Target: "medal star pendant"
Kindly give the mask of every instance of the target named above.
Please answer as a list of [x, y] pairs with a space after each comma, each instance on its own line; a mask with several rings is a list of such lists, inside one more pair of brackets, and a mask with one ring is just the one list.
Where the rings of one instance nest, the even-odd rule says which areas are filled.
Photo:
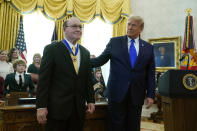
[[72, 55], [72, 61], [75, 62], [77, 61], [77, 57]]

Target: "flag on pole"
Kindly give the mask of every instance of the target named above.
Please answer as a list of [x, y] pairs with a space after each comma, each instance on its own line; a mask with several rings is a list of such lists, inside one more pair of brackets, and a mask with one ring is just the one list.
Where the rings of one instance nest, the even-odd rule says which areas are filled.
[[24, 37], [23, 22], [23, 18], [21, 15], [20, 20], [20, 26], [18, 32], [16, 41], [15, 46], [16, 48], [19, 52], [19, 54], [23, 60], [24, 59], [27, 63], [26, 57], [27, 53], [26, 44]]
[[193, 16], [190, 15], [191, 9], [187, 9], [186, 12], [189, 14], [186, 16], [185, 25], [185, 29], [183, 45], [182, 50], [182, 54], [183, 54], [181, 59], [185, 60], [181, 63], [181, 67], [180, 68], [184, 70], [185, 69], [194, 70], [192, 69], [197, 69], [197, 63], [195, 57], [195, 51], [196, 53], [195, 46], [194, 36], [193, 21]]
[[55, 25], [53, 33], [51, 40], [51, 42], [55, 42], [58, 41], [57, 31], [56, 26], [57, 25]]

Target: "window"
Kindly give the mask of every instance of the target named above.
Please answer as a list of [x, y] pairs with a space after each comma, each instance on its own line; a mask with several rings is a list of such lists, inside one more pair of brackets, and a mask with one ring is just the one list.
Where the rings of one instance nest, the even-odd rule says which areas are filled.
[[32, 63], [33, 55], [36, 53], [40, 53], [42, 57], [43, 54], [43, 51], [45, 46], [51, 43], [51, 40], [55, 24], [54, 21], [47, 19], [40, 11], [36, 11], [31, 14], [24, 15], [24, 32], [27, 49], [27, 65], [31, 64]]
[[[99, 56], [105, 48], [109, 41], [112, 36], [112, 32], [113, 26], [104, 22], [99, 18], [96, 18], [95, 20], [88, 24], [85, 24], [84, 27], [82, 41], [82, 45], [88, 49], [90, 51], [91, 55]], [[109, 62], [106, 62], [108, 63], [103, 66], [102, 67], [102, 71], [105, 82], [106, 84], [108, 79], [109, 73]]]

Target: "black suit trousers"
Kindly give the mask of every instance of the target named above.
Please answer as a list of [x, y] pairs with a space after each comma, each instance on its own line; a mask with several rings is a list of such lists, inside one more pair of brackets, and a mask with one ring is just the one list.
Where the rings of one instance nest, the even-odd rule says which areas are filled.
[[75, 106], [72, 111], [71, 116], [66, 120], [57, 120], [49, 117], [47, 118], [46, 131], [83, 131], [84, 119], [82, 119], [78, 116], [78, 112], [77, 111], [76, 106]]
[[109, 120], [109, 131], [140, 131], [141, 114], [142, 110], [142, 105], [133, 105], [132, 100], [130, 94], [130, 87], [126, 96], [123, 101], [119, 103], [110, 101], [108, 102]]

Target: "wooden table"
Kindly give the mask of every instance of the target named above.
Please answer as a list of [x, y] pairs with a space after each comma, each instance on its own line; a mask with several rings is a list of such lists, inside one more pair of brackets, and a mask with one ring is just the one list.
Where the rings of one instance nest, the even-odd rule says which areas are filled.
[[[44, 125], [41, 125], [37, 123], [36, 116], [36, 110], [35, 105], [18, 105], [16, 106], [6, 106], [0, 107], [0, 131], [44, 131]], [[84, 131], [107, 131], [107, 104], [105, 103], [96, 103], [96, 108], [95, 113], [91, 115], [89, 114], [86, 115], [86, 118], [84, 127]]]

